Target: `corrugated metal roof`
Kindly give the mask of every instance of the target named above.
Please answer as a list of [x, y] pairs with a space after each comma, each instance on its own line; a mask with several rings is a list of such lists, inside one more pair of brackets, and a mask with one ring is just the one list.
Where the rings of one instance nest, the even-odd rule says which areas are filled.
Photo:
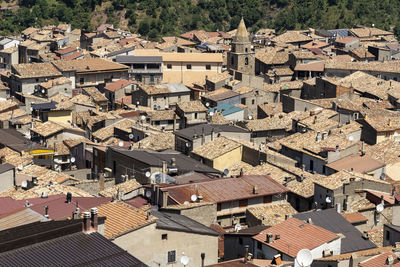
[[35, 222], [42, 221], [48, 221], [50, 220], [46, 218], [40, 214], [28, 208], [22, 208], [22, 210], [20, 210], [11, 214], [9, 214], [0, 219], [0, 231], [7, 229], [16, 227]]
[[196, 134], [199, 138], [201, 136], [200, 135], [204, 133], [204, 135], [210, 135], [212, 131], [217, 134], [217, 133], [224, 132], [250, 133], [249, 132], [249, 131], [239, 127], [227, 124], [226, 125], [205, 124], [201, 125], [197, 125], [192, 127], [190, 127], [174, 132], [175, 135], [182, 137], [189, 140], [193, 140], [194, 138], [192, 137]]
[[98, 233], [87, 234], [79, 232], [21, 248], [0, 254], [0, 266], [75, 266], [79, 265], [86, 266], [146, 266], [146, 265]]
[[[168, 191], [170, 197], [179, 204], [182, 204], [186, 201], [190, 201], [193, 194], [202, 195], [204, 202], [219, 203], [242, 199], [258, 198], [263, 196], [283, 194], [287, 193], [289, 190], [267, 175], [247, 175], [237, 178], [223, 178], [210, 181], [188, 184], [169, 187], [161, 189], [163, 191]], [[258, 186], [258, 194], [253, 193], [254, 186]]]

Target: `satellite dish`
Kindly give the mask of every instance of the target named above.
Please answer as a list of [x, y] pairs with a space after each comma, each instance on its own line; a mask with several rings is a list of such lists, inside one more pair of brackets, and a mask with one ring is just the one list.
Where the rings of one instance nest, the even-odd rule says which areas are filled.
[[211, 111], [209, 114], [211, 116], [215, 115], [213, 114], [215, 113]]
[[311, 265], [313, 261], [312, 255], [309, 249], [303, 249], [298, 252], [296, 257], [295, 260], [295, 264], [296, 262], [298, 266], [305, 267], [311, 266]]
[[354, 141], [354, 137], [353, 136], [349, 136], [348, 140], [350, 141]]
[[208, 106], [209, 108], [210, 104], [208, 101], [205, 105], [206, 105], [207, 108]]
[[146, 191], [146, 193], [145, 194], [147, 198], [150, 198], [152, 194], [151, 191]]
[[21, 187], [23, 188], [27, 188], [28, 186], [28, 184], [26, 180], [25, 180], [21, 182]]
[[331, 197], [327, 196], [325, 200], [326, 202], [327, 203], [331, 203], [332, 202]]
[[182, 204], [187, 205], [191, 202], [187, 201], [183, 201], [185, 202]]
[[181, 262], [185, 267], [189, 262], [189, 257], [188, 257], [184, 255], [181, 257], [180, 263]]
[[235, 232], [237, 232], [241, 230], [242, 228], [241, 224], [239, 223], [238, 222], [235, 226]]
[[43, 88], [41, 92], [44, 94], [45, 92], [45, 90]]
[[19, 165], [18, 168], [19, 171], [22, 171], [23, 167], [23, 165]]
[[197, 197], [194, 193], [191, 197], [191, 201], [194, 202], [198, 201], [197, 200]]
[[191, 143], [189, 142], [188, 142], [186, 143], [186, 147], [189, 147], [187, 148], [191, 147]]
[[229, 173], [229, 170], [228, 169], [224, 169], [223, 173], [226, 177]]
[[129, 139], [133, 139], [134, 137], [134, 135], [132, 134], [130, 134], [128, 135]]
[[76, 159], [74, 158], [76, 157], [71, 157], [70, 161], [72, 162], [70, 163], [74, 163]]
[[147, 178], [151, 177], [151, 172], [149, 171], [148, 170], [145, 174], [145, 175]]
[[381, 202], [380, 204], [376, 206], [376, 210], [379, 214], [380, 213], [384, 210], [384, 206]]
[[141, 121], [143, 121], [147, 118], [143, 115], [140, 117]]
[[118, 145], [120, 146], [118, 147], [123, 147], [124, 143], [123, 141], [120, 141]]
[[254, 118], [252, 116], [248, 116], [248, 119], [251, 120]]

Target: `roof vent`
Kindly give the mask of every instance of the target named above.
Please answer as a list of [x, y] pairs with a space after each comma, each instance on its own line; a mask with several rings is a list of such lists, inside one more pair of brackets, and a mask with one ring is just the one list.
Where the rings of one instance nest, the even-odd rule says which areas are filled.
[[394, 264], [394, 257], [391, 255], [389, 255], [386, 260], [386, 264], [385, 262], [386, 265], [390, 266]]
[[48, 196], [46, 192], [42, 192], [41, 197], [42, 198], [48, 198]]
[[66, 196], [66, 203], [71, 203], [72, 199], [72, 193], [68, 192]]
[[253, 187], [253, 194], [258, 194], [258, 187], [259, 186], [255, 185]]
[[86, 69], [89, 70], [91, 68], [88, 66], [86, 66]]
[[329, 249], [324, 249], [323, 252], [323, 257], [328, 257], [332, 255], [331, 250]]
[[365, 240], [369, 239], [369, 235], [367, 231], [364, 231], [362, 235], [362, 238], [367, 239]]

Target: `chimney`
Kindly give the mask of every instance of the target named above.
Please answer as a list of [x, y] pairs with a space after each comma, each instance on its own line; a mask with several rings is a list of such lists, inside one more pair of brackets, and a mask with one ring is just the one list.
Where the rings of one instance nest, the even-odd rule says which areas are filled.
[[71, 203], [72, 199], [72, 193], [68, 192], [66, 196], [66, 203]]
[[392, 266], [394, 263], [394, 259], [392, 255], [389, 255], [386, 260], [385, 264], [388, 266]]
[[358, 267], [360, 262], [361, 262], [360, 257], [359, 259], [356, 253], [352, 253], [351, 257], [350, 258], [349, 267]]
[[245, 248], [244, 261], [245, 265], [247, 263], [249, 254], [249, 245], [245, 245], [244, 248]]
[[98, 224], [98, 210], [95, 206], [94, 208], [91, 208], [91, 227], [94, 229], [92, 230], [97, 230]]
[[311, 218], [308, 218], [307, 221], [308, 224], [313, 225], [313, 222]]
[[163, 199], [162, 203], [162, 207], [165, 208], [167, 207], [168, 199], [168, 191], [163, 191], [162, 194]]
[[44, 209], [45, 215], [44, 216], [45, 218], [49, 218], [48, 211], [49, 207], [46, 205], [45, 207], [44, 205]]
[[197, 198], [198, 202], [203, 202], [203, 196], [202, 195], [198, 195]]
[[365, 154], [364, 145], [364, 141], [362, 141], [361, 146], [361, 156], [364, 156]]
[[147, 221], [149, 221], [153, 218], [152, 217], [151, 211], [147, 211], [146, 218]]
[[177, 131], [176, 130], [176, 115], [174, 112], [173, 119], [173, 132]]
[[321, 140], [320, 133], [321, 132], [317, 131], [316, 140], [318, 142]]
[[343, 203], [343, 211], [347, 211], [348, 200], [349, 196], [347, 195], [346, 194], [345, 199]]
[[325, 140], [327, 138], [328, 134], [327, 132], [323, 132], [322, 135], [322, 140]]
[[363, 231], [362, 237], [367, 240], [369, 239], [369, 236], [367, 231]]
[[90, 212], [84, 212], [83, 227], [83, 231], [85, 232], [89, 231], [90, 227], [90, 220], [91, 216]]
[[258, 194], [258, 187], [259, 186], [255, 185], [253, 187], [253, 194]]
[[242, 177], [244, 175], [243, 168], [240, 169], [239, 177]]
[[166, 161], [162, 161], [162, 172], [163, 174], [167, 174], [167, 165]]
[[268, 243], [272, 243], [273, 241], [273, 234], [271, 233], [267, 233], [266, 238], [266, 242]]
[[171, 158], [171, 167], [176, 167], [176, 158]]
[[336, 145], [335, 150], [335, 152], [338, 152], [339, 150], [339, 145]]
[[80, 219], [80, 210], [77, 206], [76, 210], [72, 213], [72, 218], [75, 219]]
[[100, 173], [99, 182], [100, 191], [103, 191], [105, 188], [105, 180], [104, 173]]
[[341, 211], [341, 208], [340, 203], [337, 203], [335, 204], [337, 213], [339, 213], [340, 215]]
[[214, 139], [214, 129], [212, 129], [211, 132], [211, 141], [215, 140]]
[[205, 255], [204, 251], [202, 254], [201, 252], [201, 267], [204, 267]]

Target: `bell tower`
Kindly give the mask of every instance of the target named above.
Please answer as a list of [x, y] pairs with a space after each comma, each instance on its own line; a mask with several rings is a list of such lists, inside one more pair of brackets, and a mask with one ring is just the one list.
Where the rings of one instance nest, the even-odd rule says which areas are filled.
[[233, 38], [231, 47], [231, 51], [228, 52], [227, 63], [228, 71], [232, 73], [239, 72], [245, 74], [251, 75], [255, 75], [255, 53], [251, 49], [251, 43], [249, 40], [248, 34], [243, 18], [242, 18], [237, 29], [236, 35]]

